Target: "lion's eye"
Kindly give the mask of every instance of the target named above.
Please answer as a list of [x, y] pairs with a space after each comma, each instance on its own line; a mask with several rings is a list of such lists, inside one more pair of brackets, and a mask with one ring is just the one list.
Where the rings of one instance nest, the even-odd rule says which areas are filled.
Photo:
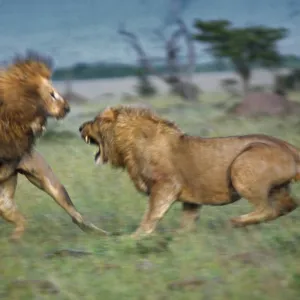
[[55, 100], [56, 100], [56, 96], [54, 92], [52, 92], [54, 91], [50, 92], [50, 96]]

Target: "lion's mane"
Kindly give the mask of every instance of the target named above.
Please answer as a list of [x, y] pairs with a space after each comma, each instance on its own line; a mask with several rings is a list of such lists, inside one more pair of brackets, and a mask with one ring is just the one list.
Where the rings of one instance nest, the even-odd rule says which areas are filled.
[[25, 153], [30, 151], [34, 143], [34, 136], [30, 127], [31, 123], [38, 117], [45, 117], [42, 109], [40, 109], [40, 98], [39, 89], [41, 82], [41, 77], [48, 79], [52, 76], [51, 67], [48, 58], [44, 58], [39, 55], [32, 53], [28, 53], [24, 56], [16, 56], [8, 66], [0, 71], [0, 160], [11, 160], [20, 159]]

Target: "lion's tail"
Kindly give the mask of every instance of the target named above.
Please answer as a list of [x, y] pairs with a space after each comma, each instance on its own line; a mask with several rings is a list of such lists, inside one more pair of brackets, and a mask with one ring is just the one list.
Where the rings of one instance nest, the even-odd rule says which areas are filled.
[[298, 151], [298, 157], [299, 157], [297, 161], [296, 160], [297, 166], [296, 164], [297, 169], [295, 177], [294, 176], [293, 181], [298, 182], [296, 181], [300, 181], [300, 154]]
[[295, 159], [296, 165], [296, 175], [294, 176], [293, 181], [300, 181], [300, 149], [299, 149], [292, 145], [288, 143], [285, 143], [285, 145], [292, 153]]

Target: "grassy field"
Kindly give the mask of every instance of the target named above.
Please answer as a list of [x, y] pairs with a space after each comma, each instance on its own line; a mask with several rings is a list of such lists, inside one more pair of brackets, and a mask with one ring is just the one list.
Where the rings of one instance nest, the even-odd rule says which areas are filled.
[[[245, 200], [223, 207], [203, 207], [196, 232], [180, 236], [173, 235], [171, 231], [179, 226], [181, 204], [175, 204], [159, 225], [157, 235], [140, 241], [133, 241], [127, 238], [94, 236], [83, 233], [55, 203], [51, 198], [34, 187], [20, 176], [16, 199], [20, 209], [28, 219], [28, 227], [22, 242], [16, 245], [8, 242], [7, 238], [13, 228], [0, 219], [0, 299], [123, 299], [157, 300], [170, 299], [218, 299], [222, 300], [259, 299], [300, 299], [300, 209], [296, 210], [289, 215], [272, 222], [245, 229], [232, 229], [227, 225], [230, 217], [249, 212], [251, 208]], [[106, 166], [100, 168], [95, 166], [93, 160], [95, 148], [87, 146], [79, 137], [78, 128], [81, 122], [94, 116], [106, 104], [75, 107], [69, 117], [61, 124], [49, 124], [49, 132], [36, 145], [68, 190], [75, 204], [85, 217], [100, 227], [111, 232], [130, 233], [137, 227], [145, 209], [147, 198], [137, 193], [125, 173]], [[233, 135], [260, 132], [280, 137], [300, 146], [300, 122], [297, 117], [281, 118], [259, 118], [250, 120], [228, 116], [223, 111], [233, 103], [223, 103], [224, 96], [218, 94], [202, 96], [200, 103], [187, 105], [173, 99], [153, 99], [149, 102], [161, 114], [175, 121], [187, 132], [207, 136]], [[88, 251], [85, 256], [46, 256], [54, 250], [71, 249]], [[300, 196], [300, 185], [293, 185], [293, 194]], [[58, 133], [53, 134], [54, 127]]]

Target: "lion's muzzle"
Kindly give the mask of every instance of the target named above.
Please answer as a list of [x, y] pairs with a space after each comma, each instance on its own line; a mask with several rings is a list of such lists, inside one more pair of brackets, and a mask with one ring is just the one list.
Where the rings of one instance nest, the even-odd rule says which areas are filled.
[[88, 132], [90, 132], [90, 128], [91, 124], [90, 122], [85, 122], [79, 127], [79, 131], [83, 140], [88, 144], [99, 145], [98, 141]]
[[66, 116], [70, 111], [70, 107], [68, 103], [65, 103], [59, 114], [57, 115], [56, 119], [59, 119], [57, 120], [65, 118]]
[[65, 114], [68, 114], [70, 111], [71, 110], [69, 105], [67, 103], [64, 108]]
[[101, 142], [95, 137], [90, 134], [90, 130], [91, 122], [85, 122], [79, 127], [79, 131], [82, 139], [84, 140], [86, 144], [99, 146], [98, 147], [98, 149], [96, 153], [95, 154], [94, 159], [96, 164], [99, 165], [104, 163], [103, 152], [103, 148]]

